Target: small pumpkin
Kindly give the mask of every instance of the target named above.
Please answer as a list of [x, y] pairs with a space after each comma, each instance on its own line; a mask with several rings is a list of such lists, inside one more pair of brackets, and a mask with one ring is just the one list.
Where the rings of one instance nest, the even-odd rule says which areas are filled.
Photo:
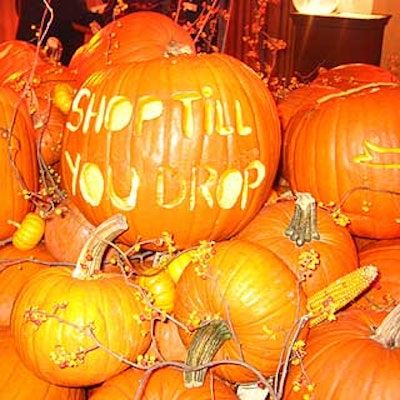
[[15, 302], [11, 318], [11, 329], [16, 342], [17, 351], [25, 365], [40, 378], [57, 385], [74, 387], [98, 384], [126, 369], [129, 361], [135, 361], [138, 355], [144, 354], [150, 344], [150, 315], [147, 319], [147, 301], [138, 289], [128, 284], [126, 278], [120, 275], [100, 273], [101, 262], [107, 243], [111, 241], [127, 227], [126, 222], [120, 214], [98, 226], [82, 249], [79, 259], [74, 269], [66, 267], [50, 268], [37, 272], [21, 290]]
[[13, 235], [12, 242], [15, 247], [21, 250], [28, 250], [34, 248], [41, 240], [43, 236], [45, 228], [45, 222], [42, 216], [35, 212], [29, 212], [24, 218], [20, 224], [14, 221], [8, 221], [17, 227], [16, 231]]
[[143, 400], [207, 400], [211, 399], [226, 400], [238, 399], [233, 389], [225, 383], [215, 378], [214, 379], [208, 378], [203, 386], [189, 389], [184, 386], [182, 376], [182, 372], [175, 368], [166, 367], [147, 372], [136, 368], [130, 368], [119, 375], [109, 380], [99, 387], [89, 391], [89, 400], [131, 400], [136, 396]]
[[294, 357], [298, 360], [290, 367], [285, 386], [284, 400], [325, 399], [345, 400], [359, 398], [364, 400], [387, 399], [395, 399], [398, 395], [398, 384], [400, 377], [399, 365], [400, 361], [399, 324], [400, 305], [390, 313], [362, 310], [346, 310], [338, 314], [337, 320], [330, 323], [323, 323], [310, 330], [305, 346]]
[[[186, 347], [192, 344], [193, 336], [201, 326], [208, 326], [212, 322], [210, 333], [216, 337], [210, 337], [195, 350], [196, 354], [208, 355], [213, 359], [216, 349], [213, 345], [222, 339], [221, 333], [226, 339], [222, 344], [215, 356], [214, 360], [241, 360], [258, 370], [265, 376], [273, 376], [279, 365], [282, 352], [292, 329], [301, 317], [306, 314], [305, 303], [305, 295], [299, 285], [295, 276], [284, 262], [269, 250], [256, 244], [236, 239], [216, 242], [211, 255], [206, 253], [203, 262], [191, 263], [186, 267], [177, 283], [173, 315], [187, 328], [179, 331]], [[242, 366], [235, 366], [223, 363], [210, 370], [223, 379], [233, 382], [251, 382], [259, 379], [254, 373]]]

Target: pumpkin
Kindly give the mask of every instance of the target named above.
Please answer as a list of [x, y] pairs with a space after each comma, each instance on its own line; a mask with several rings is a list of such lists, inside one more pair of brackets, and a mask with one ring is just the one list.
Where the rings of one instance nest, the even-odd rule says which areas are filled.
[[101, 29], [74, 53], [69, 66], [77, 71], [78, 80], [81, 83], [94, 72], [107, 66], [122, 63], [135, 63], [161, 57], [168, 54], [195, 53], [195, 48], [193, 40], [188, 31], [166, 15], [151, 11], [138, 11], [124, 16], [111, 22]]
[[398, 210], [400, 206], [400, 171], [398, 159], [400, 144], [400, 116], [398, 112], [400, 95], [400, 86], [390, 83], [377, 83], [332, 95], [318, 100], [312, 108], [293, 117], [286, 131], [283, 149], [283, 165], [282, 172], [294, 192], [310, 192], [317, 201], [327, 205], [333, 203], [338, 211], [350, 220], [348, 227], [351, 233], [360, 237], [380, 239], [391, 239], [399, 236]]
[[35, 248], [27, 250], [20, 250], [16, 248], [11, 244], [0, 247], [0, 326], [9, 325], [11, 312], [15, 300], [22, 287], [36, 272], [48, 267], [55, 261], [44, 244], [40, 243]]
[[27, 369], [19, 357], [15, 349], [15, 344], [9, 329], [0, 328], [0, 351], [1, 355], [0, 362], [0, 398], [4, 399], [23, 400], [30, 400], [33, 398], [36, 400], [84, 400], [86, 397], [84, 388], [74, 388], [62, 387], [51, 384], [36, 377], [32, 372]]
[[394, 399], [398, 397], [398, 384], [400, 377], [399, 319], [399, 306], [388, 315], [384, 312], [353, 310], [342, 311], [338, 316], [337, 320], [330, 323], [324, 323], [311, 329], [304, 348], [293, 356], [298, 360], [291, 367], [287, 376], [284, 400], [325, 399], [345, 400], [357, 398], [365, 400], [386, 399]]
[[34, 135], [38, 142], [38, 147], [45, 163], [51, 166], [60, 160], [61, 144], [66, 117], [66, 110], [57, 106], [55, 101], [57, 89], [59, 85], [69, 87], [72, 92], [77, 87], [76, 74], [73, 70], [63, 65], [47, 62], [35, 67], [34, 69], [25, 67], [11, 75], [3, 82], [3, 86], [11, 88], [24, 98], [30, 112], [33, 122], [35, 128]]
[[15, 225], [17, 229], [13, 236], [12, 241], [13, 245], [17, 248], [21, 250], [28, 250], [33, 248], [38, 245], [42, 238], [44, 233], [45, 227], [45, 222], [42, 216], [38, 213], [34, 212], [29, 212], [24, 218], [20, 224], [14, 221], [8, 221]]
[[277, 107], [282, 127], [283, 134], [285, 132], [291, 118], [299, 111], [303, 112], [309, 107], [314, 106], [315, 101], [324, 96], [334, 93], [338, 93], [340, 90], [332, 86], [313, 83], [315, 84], [307, 84], [296, 89], [290, 92], [284, 97], [277, 102]]
[[177, 369], [169, 367], [166, 367], [146, 372], [136, 368], [130, 368], [119, 375], [109, 380], [99, 387], [89, 391], [89, 400], [130, 400], [134, 398], [139, 398], [143, 400], [207, 400], [212, 399], [225, 400], [238, 399], [233, 389], [226, 384], [217, 379], [208, 379], [202, 387], [188, 389], [183, 385], [182, 372]]
[[[337, 225], [328, 210], [317, 207], [312, 200], [307, 204], [308, 199], [303, 199], [299, 193], [297, 200], [283, 200], [264, 207], [246, 227], [238, 234], [237, 238], [257, 244], [267, 248], [284, 261], [295, 275], [299, 277], [305, 293], [309, 296], [326, 286], [336, 279], [357, 268], [359, 264], [358, 253], [353, 238], [345, 227]], [[299, 245], [288, 230], [297, 210], [304, 209], [304, 215], [310, 215], [312, 204], [315, 208], [316, 223], [314, 228], [319, 237], [311, 237]], [[304, 227], [308, 225], [304, 216]]]
[[386, 68], [380, 66], [364, 63], [348, 63], [346, 64], [342, 64], [329, 69], [321, 69], [318, 76], [312, 81], [312, 85], [325, 85], [337, 88], [341, 90], [345, 90], [364, 85], [373, 82], [395, 82], [399, 80]]
[[400, 270], [398, 266], [400, 258], [400, 239], [393, 239], [391, 240], [383, 240], [372, 242], [359, 251], [360, 264], [365, 265], [376, 265], [379, 271], [379, 277], [375, 283], [364, 295], [360, 297], [354, 305], [356, 307], [376, 309], [390, 310], [400, 302]]
[[26, 214], [32, 210], [34, 206], [30, 200], [30, 193], [37, 191], [38, 185], [38, 169], [35, 145], [33, 135], [33, 125], [28, 111], [17, 94], [10, 89], [0, 87], [0, 169], [3, 173], [2, 184], [3, 188], [0, 206], [0, 240], [8, 238], [15, 232], [16, 227], [7, 221], [22, 221]]
[[184, 362], [187, 355], [187, 350], [180, 336], [177, 323], [170, 319], [164, 320], [154, 320], [154, 336], [150, 347], [146, 353], [148, 359], [154, 359], [161, 362], [164, 361], [177, 361]]
[[40, 65], [46, 62], [41, 55], [40, 57], [40, 52], [37, 52], [37, 47], [34, 45], [25, 41], [19, 40], [8, 40], [0, 43], [0, 82], [2, 82], [15, 72], [28, 69], [34, 65], [32, 64]]
[[115, 213], [122, 213], [128, 220], [129, 229], [120, 239], [128, 244], [135, 243], [139, 236], [144, 240], [156, 238], [164, 231], [172, 234], [177, 248], [186, 248], [197, 245], [200, 240], [222, 240], [233, 236], [252, 219], [262, 206], [272, 188], [279, 164], [281, 143], [279, 122], [273, 97], [259, 77], [239, 60], [225, 54], [200, 54], [158, 59], [101, 71], [91, 76], [81, 87], [74, 98], [64, 135], [61, 164], [62, 181], [68, 195], [90, 222], [95, 225]]
[[58, 261], [69, 263], [75, 263], [78, 258], [82, 248], [91, 235], [95, 228], [82, 214], [76, 205], [68, 198], [66, 198], [58, 204], [53, 213], [49, 213], [45, 221], [44, 240], [49, 251]]
[[154, 268], [148, 268], [139, 274], [135, 280], [139, 285], [141, 287], [146, 290], [153, 301], [153, 305], [162, 312], [168, 313], [172, 311], [173, 307], [175, 292], [175, 284], [171, 276], [167, 270], [160, 268], [152, 267]]
[[15, 338], [17, 351], [25, 365], [40, 378], [57, 385], [74, 387], [98, 384], [127, 368], [140, 354], [144, 354], [150, 344], [150, 317], [146, 308], [147, 302], [143, 295], [136, 287], [129, 285], [124, 277], [116, 274], [100, 273], [101, 260], [108, 243], [126, 228], [126, 222], [121, 215], [117, 215], [97, 227], [83, 248], [74, 270], [68, 267], [50, 268], [37, 272], [21, 290], [15, 302], [11, 318], [11, 329]]
[[[299, 318], [305, 314], [305, 295], [299, 285], [295, 276], [286, 264], [271, 251], [256, 244], [236, 239], [216, 243], [211, 254], [204, 254], [204, 261], [188, 264], [177, 283], [173, 313], [176, 319], [187, 327], [179, 330], [185, 346], [191, 348], [194, 337], [201, 327], [210, 327], [210, 337], [206, 338], [206, 344], [201, 340], [191, 353], [213, 356], [217, 350], [214, 360], [239, 361], [251, 366], [265, 376], [271, 376], [275, 374], [279, 365], [281, 355], [292, 331]], [[222, 378], [231, 382], [251, 382], [259, 379], [255, 374], [244, 366], [235, 366], [224, 362], [210, 370]], [[219, 349], [212, 346], [221, 340], [222, 333], [224, 341]], [[190, 382], [194, 386], [200, 382]], [[204, 359], [204, 364], [211, 360]]]

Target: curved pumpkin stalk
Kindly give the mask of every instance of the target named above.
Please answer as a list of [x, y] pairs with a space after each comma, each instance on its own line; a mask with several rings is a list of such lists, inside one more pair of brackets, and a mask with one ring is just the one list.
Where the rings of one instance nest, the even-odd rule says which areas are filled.
[[111, 241], [113, 240], [123, 232], [128, 229], [127, 219], [121, 214], [116, 214], [99, 225], [94, 231], [90, 238], [87, 240], [82, 249], [72, 275], [74, 278], [83, 279], [87, 279], [91, 278], [99, 272], [101, 267], [102, 258], [106, 249]]

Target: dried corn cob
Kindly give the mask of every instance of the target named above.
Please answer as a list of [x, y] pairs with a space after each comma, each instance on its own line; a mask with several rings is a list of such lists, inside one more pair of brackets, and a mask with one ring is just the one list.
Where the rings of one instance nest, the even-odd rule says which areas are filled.
[[359, 268], [343, 276], [309, 297], [307, 304], [307, 308], [310, 319], [310, 328], [325, 320], [334, 320], [336, 312], [348, 304], [369, 287], [371, 283], [375, 280], [378, 275], [378, 268], [372, 265], [368, 265]]

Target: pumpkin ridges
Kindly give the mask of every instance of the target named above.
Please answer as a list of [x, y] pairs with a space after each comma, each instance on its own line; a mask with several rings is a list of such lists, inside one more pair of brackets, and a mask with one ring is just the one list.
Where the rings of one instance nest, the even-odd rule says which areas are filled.
[[[285, 264], [271, 252], [257, 245], [234, 239], [226, 242], [216, 242], [215, 247], [215, 255], [210, 259], [209, 269], [200, 265], [190, 264], [186, 267], [177, 284], [174, 312], [175, 317], [186, 326], [196, 328], [202, 321], [223, 319], [228, 322], [233, 330], [233, 338], [225, 343], [217, 354], [216, 360], [233, 359], [240, 359], [241, 355], [237, 345], [239, 341], [246, 362], [259, 369], [267, 376], [274, 375], [285, 339], [285, 334], [290, 330], [296, 319], [305, 314], [304, 294], [298, 287], [296, 279]], [[250, 381], [255, 379], [253, 374], [241, 367], [231, 367], [222, 365], [215, 368], [215, 373], [231, 381]], [[182, 339], [187, 347], [191, 339], [191, 335], [181, 329]], [[201, 278], [203, 272], [206, 278]], [[225, 303], [229, 311], [224, 308]]]
[[[291, 221], [295, 208], [295, 202], [291, 200], [283, 200], [276, 203], [265, 206], [245, 228], [237, 235], [238, 239], [245, 240], [266, 247], [286, 263], [294, 274], [299, 277], [303, 276], [304, 278], [301, 284], [305, 292], [308, 296], [325, 287], [332, 281], [357, 268], [359, 263], [358, 256], [354, 241], [346, 228], [337, 225], [328, 211], [317, 206], [317, 229], [321, 239], [306, 243], [302, 246], [298, 246], [285, 236], [285, 232]], [[303, 265], [299, 263], [301, 256], [310, 262]]]
[[[223, 54], [203, 54], [196, 56], [188, 55], [156, 60], [100, 71], [86, 82], [75, 97], [76, 102], [70, 113], [63, 144], [62, 179], [67, 192], [92, 224], [97, 224], [119, 209], [129, 220], [130, 230], [121, 238], [130, 245], [139, 235], [144, 239], [158, 237], [162, 231], [172, 232], [178, 249], [198, 245], [199, 240], [220, 240], [233, 236], [259, 209], [267, 198], [277, 171], [280, 153], [279, 121], [272, 97], [261, 80], [238, 60]], [[93, 109], [100, 107], [101, 98], [116, 100], [113, 112], [119, 118], [110, 118], [106, 127], [101, 125], [96, 134], [93, 118], [86, 132], [79, 122], [79, 110], [86, 112], [89, 93], [93, 93]], [[76, 187], [72, 188], [72, 168], [80, 154], [80, 168], [86, 168], [80, 176]], [[145, 110], [140, 104], [137, 119], [128, 112], [138, 102], [143, 104], [152, 99]], [[248, 88], [259, 89], [259, 101], [249, 100]], [[193, 70], [198, 71], [198, 80], [193, 80]], [[256, 127], [251, 123], [256, 120], [260, 122]], [[115, 98], [117, 85], [119, 98]], [[95, 174], [98, 179], [88, 179]], [[118, 130], [118, 135], [109, 132]]]
[[[389, 399], [397, 397], [397, 386], [398, 376], [394, 375], [394, 371], [398, 372], [397, 366], [399, 361], [400, 355], [399, 349], [386, 348], [375, 341], [371, 336], [374, 332], [375, 328], [381, 324], [388, 313], [357, 310], [347, 310], [338, 314], [338, 319], [331, 323], [324, 323], [311, 329], [306, 344], [306, 354], [301, 361], [301, 366], [292, 365], [286, 383], [285, 400], [303, 399], [305, 393], [316, 398], [344, 400], [357, 397], [366, 400], [381, 398]], [[307, 384], [314, 384], [312, 392], [307, 391]], [[307, 374], [308, 379], [302, 378], [302, 370]], [[297, 386], [298, 390], [293, 390], [293, 385]]]
[[290, 185], [295, 191], [307, 191], [313, 194], [316, 199], [326, 204], [333, 202], [352, 220], [349, 228], [352, 233], [359, 236], [381, 239], [386, 239], [398, 236], [399, 226], [396, 222], [399, 198], [398, 187], [398, 170], [393, 150], [399, 147], [399, 137], [392, 132], [397, 132], [400, 121], [396, 106], [400, 89], [399, 85], [385, 83], [384, 86], [374, 82], [375, 88], [357, 88], [358, 92], [323, 102], [303, 117], [299, 114], [294, 117], [287, 131], [288, 137], [283, 146], [283, 170]]
[[141, 292], [132, 285], [128, 285], [124, 276], [114, 274], [100, 273], [103, 254], [109, 240], [112, 240], [126, 228], [126, 220], [120, 215], [116, 215], [96, 228], [90, 238], [83, 247], [74, 271], [67, 267], [46, 269], [39, 272], [23, 287], [14, 305], [11, 321], [11, 328], [16, 341], [17, 350], [27, 366], [40, 378], [62, 386], [87, 386], [100, 383], [127, 368], [129, 361], [134, 361], [139, 354], [143, 354], [150, 345], [150, 324], [146, 309], [146, 300]]

